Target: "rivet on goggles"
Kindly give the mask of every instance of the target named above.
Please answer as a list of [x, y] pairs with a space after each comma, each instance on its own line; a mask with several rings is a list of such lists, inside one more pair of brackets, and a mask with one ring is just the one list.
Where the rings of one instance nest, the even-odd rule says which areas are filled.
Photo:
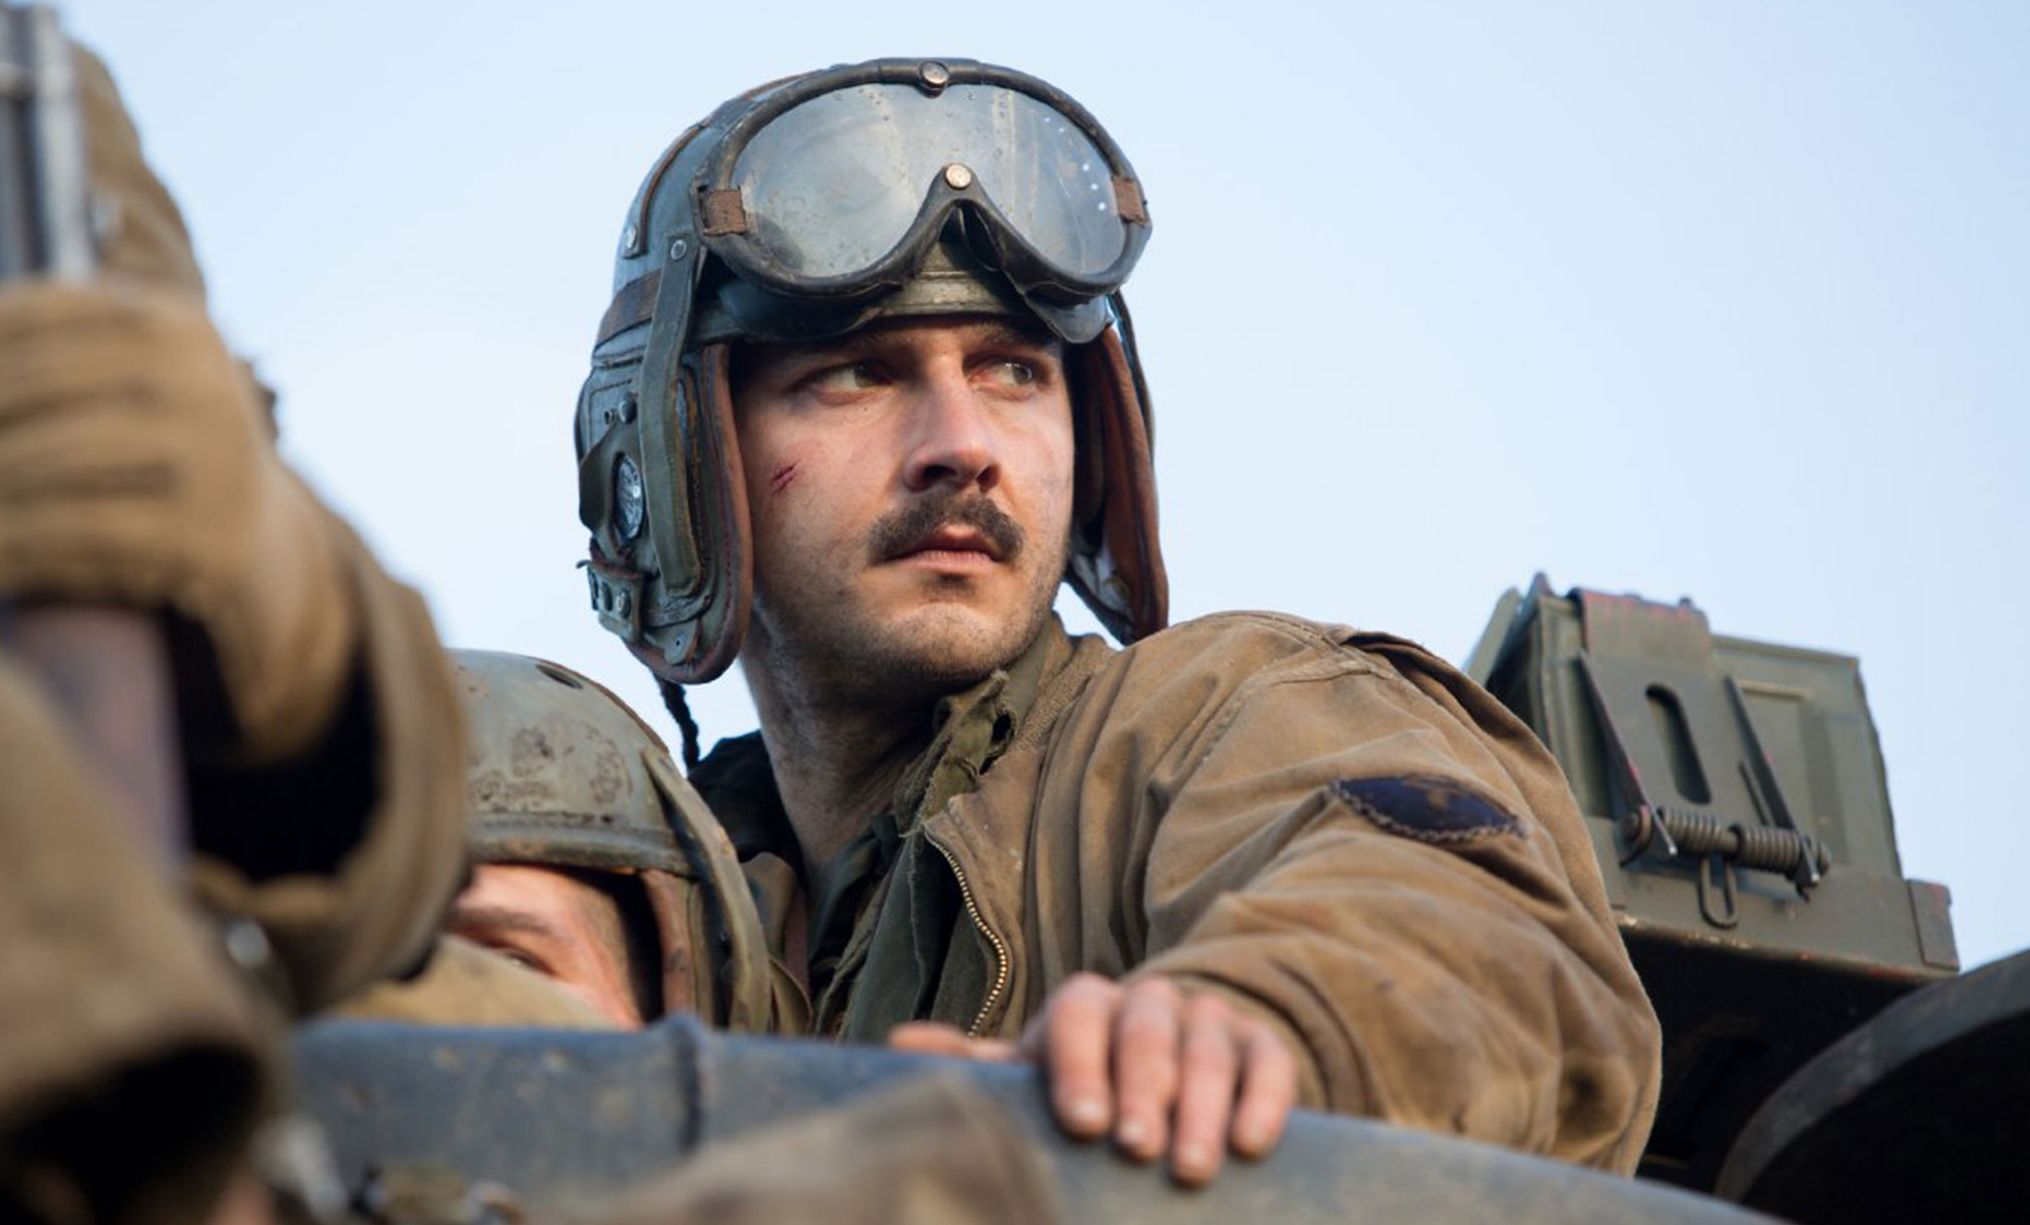
[[1012, 70], [971, 61], [878, 60], [799, 79], [764, 97], [732, 123], [698, 184], [699, 230], [708, 248], [743, 279], [788, 297], [858, 301], [903, 285], [956, 210], [965, 214], [968, 238], [1026, 298], [1063, 307], [1090, 302], [1121, 288], [1150, 233], [1146, 206], [1132, 169], [1113, 141], [1083, 107], [1045, 82]]

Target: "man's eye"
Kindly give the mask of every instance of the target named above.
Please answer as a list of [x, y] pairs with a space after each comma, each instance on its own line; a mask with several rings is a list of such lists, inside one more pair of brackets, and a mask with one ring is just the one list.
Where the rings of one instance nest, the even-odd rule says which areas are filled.
[[1038, 377], [1037, 368], [1031, 363], [1014, 359], [995, 361], [983, 370], [990, 380], [1004, 386], [1024, 387], [1034, 384]]
[[555, 977], [548, 964], [532, 953], [508, 943], [495, 941], [493, 942], [482, 942], [489, 951], [521, 966], [542, 975]]
[[827, 369], [819, 372], [808, 380], [808, 385], [816, 390], [834, 392], [856, 392], [872, 389], [879, 384], [879, 373], [870, 362], [857, 362]]

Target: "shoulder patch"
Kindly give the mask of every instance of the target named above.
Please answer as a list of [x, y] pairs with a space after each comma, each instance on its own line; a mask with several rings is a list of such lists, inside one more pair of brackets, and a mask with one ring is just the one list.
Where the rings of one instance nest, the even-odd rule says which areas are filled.
[[1408, 775], [1335, 780], [1332, 790], [1353, 809], [1385, 831], [1434, 844], [1460, 844], [1505, 834], [1524, 837], [1524, 826], [1499, 804], [1461, 783], [1433, 776]]

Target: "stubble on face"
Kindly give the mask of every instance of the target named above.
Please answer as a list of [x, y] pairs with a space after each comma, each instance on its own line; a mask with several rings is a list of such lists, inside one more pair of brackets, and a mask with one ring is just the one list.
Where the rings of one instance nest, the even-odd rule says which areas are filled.
[[[936, 344], [963, 335], [967, 353], [1022, 352], [1044, 369], [1046, 392], [1033, 404], [1004, 405], [990, 390], [980, 394], [982, 420], [991, 422], [993, 481], [944, 481], [904, 491], [892, 476], [898, 444], [878, 426], [863, 433], [856, 403], [805, 412], [792, 406], [798, 366], [781, 382], [764, 373], [744, 401], [738, 390], [753, 355], [734, 364], [756, 547], [754, 602], [744, 667], [763, 659], [768, 669], [835, 700], [904, 704], [959, 691], [1013, 661], [1045, 627], [1070, 543], [1070, 402], [1057, 346], [996, 325], [947, 326]], [[991, 558], [991, 565], [951, 566], [917, 564], [910, 555], [937, 548], [939, 533], [958, 533]], [[893, 358], [877, 339], [868, 346], [875, 360], [907, 364], [911, 330], [902, 328]], [[866, 413], [889, 412], [875, 396]], [[857, 530], [851, 520], [871, 516]]]
[[768, 560], [757, 558], [757, 580], [749, 633], [752, 652], [799, 676], [807, 685], [844, 698], [885, 703], [908, 702], [965, 689], [1017, 658], [1046, 625], [1068, 552], [1068, 534], [1038, 539], [985, 496], [955, 491], [902, 506], [876, 522], [866, 533], [864, 556], [870, 566], [891, 562], [922, 538], [947, 526], [972, 527], [996, 547], [1001, 564], [1021, 567], [1026, 580], [1019, 599], [985, 616], [977, 605], [972, 576], [923, 574], [916, 603], [899, 615], [877, 620], [844, 582], [831, 586], [811, 583], [808, 574], [772, 574]]

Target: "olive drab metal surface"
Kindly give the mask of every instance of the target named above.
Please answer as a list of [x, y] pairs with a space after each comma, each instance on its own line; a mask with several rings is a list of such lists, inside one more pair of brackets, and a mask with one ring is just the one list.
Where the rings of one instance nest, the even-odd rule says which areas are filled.
[[1710, 1190], [1730, 1144], [1748, 1117], [1794, 1069], [1904, 993], [1958, 969], [1945, 888], [1901, 876], [1879, 744], [1853, 657], [1713, 635], [1699, 608], [1576, 589], [1559, 597], [1539, 574], [1528, 593], [1505, 596], [1466, 669], [1534, 729], [1562, 764], [1585, 816], [1620, 930], [1664, 1025], [1664, 1094], [1641, 1174]]
[[539, 1220], [543, 1206], [619, 1189], [669, 1167], [697, 1148], [791, 1120], [937, 1069], [972, 1082], [1026, 1130], [1055, 1181], [1067, 1220], [1158, 1223], [1414, 1221], [1422, 1225], [1532, 1225], [1543, 1222], [1740, 1223], [1765, 1219], [1722, 1202], [1499, 1148], [1360, 1120], [1298, 1111], [1273, 1155], [1260, 1162], [1231, 1162], [1209, 1187], [1188, 1191], [1174, 1187], [1160, 1168], [1123, 1161], [1106, 1145], [1069, 1142], [1053, 1122], [1034, 1068], [936, 1059], [867, 1047], [717, 1034], [686, 1017], [672, 1017], [640, 1033], [435, 1029], [376, 1023], [330, 1022], [308, 1027], [293, 1043], [302, 1108], [329, 1134], [336, 1176], [349, 1203], [415, 1205], [408, 1216], [382, 1212], [378, 1220], [419, 1223]]
[[1719, 1177], [1719, 1195], [1806, 1225], [1880, 1222], [2018, 1220], [2030, 1215], [2030, 1127], [2024, 1124], [2030, 1076], [2030, 953], [2022, 953], [1908, 995], [1838, 1042], [1795, 1074], [1758, 1110], [1732, 1148]]

